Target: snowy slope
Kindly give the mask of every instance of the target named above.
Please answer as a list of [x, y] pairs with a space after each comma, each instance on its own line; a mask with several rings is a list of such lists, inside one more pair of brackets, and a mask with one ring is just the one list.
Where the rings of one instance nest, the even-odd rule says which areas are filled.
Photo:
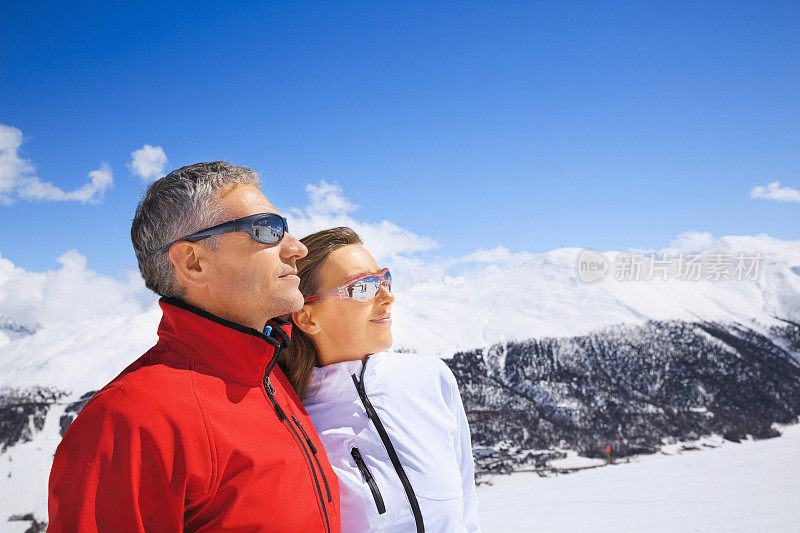
[[155, 343], [157, 339], [156, 330], [161, 317], [161, 309], [153, 305], [149, 310], [127, 316], [121, 315], [94, 318], [42, 328], [34, 334], [23, 337], [0, 348], [0, 366], [3, 370], [0, 385], [21, 388], [39, 385], [77, 392], [95, 390], [118, 374], [121, 370]]
[[769, 440], [726, 443], [719, 448], [686, 452], [672, 456], [644, 456], [637, 461], [548, 478], [523, 473], [494, 478], [493, 485], [478, 487], [480, 523], [487, 533], [497, 532], [606, 531], [622, 532], [689, 531], [716, 532], [797, 531], [800, 496], [800, 425], [785, 427], [783, 436]]

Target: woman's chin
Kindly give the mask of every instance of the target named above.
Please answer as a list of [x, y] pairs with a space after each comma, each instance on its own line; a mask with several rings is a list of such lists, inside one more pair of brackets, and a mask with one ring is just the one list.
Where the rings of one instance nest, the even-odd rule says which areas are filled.
[[382, 352], [390, 348], [393, 342], [391, 332], [389, 332], [388, 335], [381, 337], [380, 342], [376, 342], [375, 349], [374, 353]]
[[383, 347], [379, 350], [382, 351], [382, 352], [392, 347], [392, 342], [394, 342], [392, 339], [392, 334], [390, 331], [388, 337], [389, 337], [383, 345]]

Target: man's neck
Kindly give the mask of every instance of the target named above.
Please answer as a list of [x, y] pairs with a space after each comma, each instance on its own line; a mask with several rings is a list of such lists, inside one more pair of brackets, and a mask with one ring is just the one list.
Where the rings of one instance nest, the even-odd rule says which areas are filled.
[[262, 332], [267, 320], [260, 324], [249, 320], [243, 320], [242, 316], [231, 312], [229, 307], [213, 301], [211, 298], [205, 298], [201, 296], [186, 293], [180, 299], [196, 308], [201, 309], [218, 317], [240, 325], [254, 329]]

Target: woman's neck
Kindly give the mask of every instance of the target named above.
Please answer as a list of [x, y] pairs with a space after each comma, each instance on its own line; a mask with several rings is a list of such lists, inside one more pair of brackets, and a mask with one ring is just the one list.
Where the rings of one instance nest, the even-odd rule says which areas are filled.
[[318, 354], [317, 366], [322, 367], [338, 363], [349, 361], [354, 361], [358, 360], [364, 362], [371, 354], [358, 355], [350, 354], [331, 355], [323, 354]]

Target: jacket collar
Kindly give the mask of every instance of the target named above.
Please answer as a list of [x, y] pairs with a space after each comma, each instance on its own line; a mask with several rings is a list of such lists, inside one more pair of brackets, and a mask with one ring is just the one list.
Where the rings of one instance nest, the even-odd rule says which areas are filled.
[[190, 349], [194, 355], [194, 370], [202, 373], [249, 382], [256, 379], [259, 383], [265, 374], [271, 371], [275, 364], [281, 348], [290, 345], [291, 326], [289, 322], [279, 319], [273, 319], [268, 322], [272, 329], [268, 335], [251, 328], [224, 319], [175, 298], [162, 297], [159, 303], [164, 313], [158, 329], [159, 341], [171, 344], [179, 343]]
[[310, 381], [307, 394], [302, 403], [309, 403], [343, 401], [347, 402], [359, 397], [351, 375], [361, 379], [363, 365], [360, 360], [354, 360], [330, 364], [323, 367], [314, 367]]

